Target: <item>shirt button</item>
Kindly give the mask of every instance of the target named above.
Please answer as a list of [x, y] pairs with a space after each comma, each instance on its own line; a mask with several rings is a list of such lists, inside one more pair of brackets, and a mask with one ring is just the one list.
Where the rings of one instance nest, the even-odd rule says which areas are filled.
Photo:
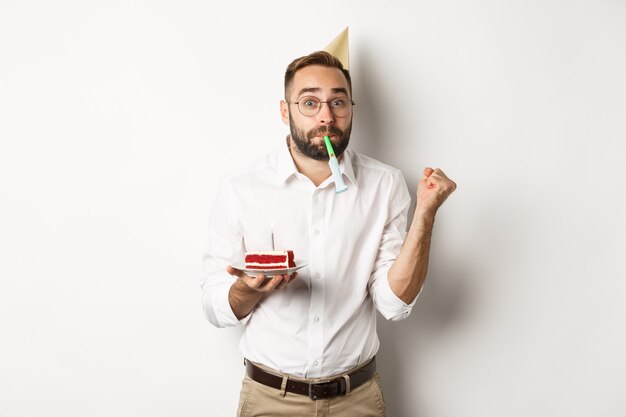
[[321, 279], [321, 275], [320, 273], [316, 273], [315, 276], [316, 279]]
[[314, 320], [314, 322], [319, 322], [319, 317], [315, 317]]
[[314, 361], [313, 365], [316, 366], [318, 365], [318, 361]]
[[314, 229], [314, 235], [316, 235], [316, 236], [320, 234], [320, 231], [318, 229]]

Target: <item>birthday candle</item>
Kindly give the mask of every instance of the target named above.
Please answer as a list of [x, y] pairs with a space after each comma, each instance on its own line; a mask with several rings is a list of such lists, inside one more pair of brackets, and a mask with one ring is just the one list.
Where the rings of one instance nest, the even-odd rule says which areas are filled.
[[335, 155], [329, 136], [324, 136], [324, 139], [330, 159], [329, 160], [329, 165], [334, 178], [335, 185], [337, 194], [346, 191], [347, 187], [343, 180], [338, 161]]

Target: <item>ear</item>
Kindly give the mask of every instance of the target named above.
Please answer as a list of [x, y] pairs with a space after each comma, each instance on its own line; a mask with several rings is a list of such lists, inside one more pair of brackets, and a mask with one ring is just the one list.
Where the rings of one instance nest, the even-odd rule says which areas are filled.
[[281, 118], [284, 124], [288, 125], [289, 123], [289, 112], [288, 103], [281, 99], [280, 104], [280, 108]]

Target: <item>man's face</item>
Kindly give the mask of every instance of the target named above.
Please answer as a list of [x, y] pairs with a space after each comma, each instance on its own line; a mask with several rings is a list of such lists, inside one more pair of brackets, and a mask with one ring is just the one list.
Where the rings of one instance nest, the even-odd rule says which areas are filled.
[[294, 103], [305, 97], [315, 97], [323, 102], [329, 102], [338, 98], [351, 98], [347, 81], [340, 69], [314, 65], [303, 68], [296, 72], [291, 85], [287, 93], [287, 99], [291, 104], [281, 101], [281, 116], [284, 122], [290, 125], [291, 137], [300, 153], [310, 158], [318, 160], [328, 160], [328, 155], [324, 141], [324, 136], [328, 135], [332, 143], [336, 156], [340, 156], [348, 146], [352, 124], [352, 112], [344, 117], [337, 117], [331, 110], [327, 103], [323, 103], [318, 113], [310, 117], [304, 116], [298, 109], [298, 105]]

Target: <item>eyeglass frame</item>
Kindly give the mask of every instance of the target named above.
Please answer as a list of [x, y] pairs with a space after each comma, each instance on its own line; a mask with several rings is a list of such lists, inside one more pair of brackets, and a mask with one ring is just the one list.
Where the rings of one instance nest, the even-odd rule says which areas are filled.
[[[321, 101], [318, 97], [310, 95], [312, 96], [306, 96], [302, 97], [297, 101], [290, 102], [286, 101], [287, 104], [295, 104], [301, 114], [306, 117], [313, 117], [317, 115], [321, 110], [323, 104], [327, 104], [332, 114], [336, 117], [343, 118], [347, 117], [352, 114], [353, 108], [356, 104], [351, 98], [347, 97], [336, 97], [329, 101]], [[333, 101], [342, 98], [346, 98], [351, 104], [351, 108], [350, 113], [344, 116], [339, 116], [335, 114], [330, 104]], [[319, 105], [316, 112], [311, 115], [305, 115], [302, 111], [299, 106], [299, 102], [308, 98], [314, 98], [319, 100]]]

